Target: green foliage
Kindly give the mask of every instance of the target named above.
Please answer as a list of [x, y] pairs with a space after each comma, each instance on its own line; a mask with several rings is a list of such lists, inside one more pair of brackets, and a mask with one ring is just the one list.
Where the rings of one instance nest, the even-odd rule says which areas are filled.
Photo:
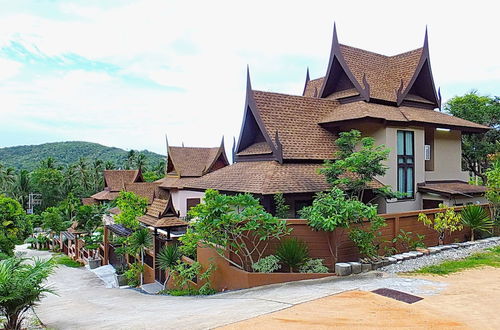
[[378, 255], [378, 251], [380, 247], [380, 242], [381, 232], [379, 231], [382, 227], [386, 226], [385, 220], [379, 216], [373, 215], [370, 219], [368, 227], [363, 224], [361, 226], [352, 228], [349, 234], [349, 238], [354, 242], [358, 249], [361, 255], [368, 258], [376, 258]]
[[450, 234], [455, 231], [461, 230], [463, 227], [461, 223], [461, 216], [455, 212], [453, 207], [450, 207], [440, 203], [439, 207], [442, 211], [435, 214], [433, 219], [428, 217], [423, 213], [418, 214], [418, 220], [428, 227], [438, 232], [439, 236], [439, 244], [443, 244], [445, 234], [448, 233]]
[[25, 214], [20, 204], [16, 200], [0, 195], [0, 253], [12, 256], [16, 242], [22, 242], [25, 237], [23, 237], [23, 223], [25, 220]]
[[[24, 169], [31, 171], [35, 169], [41, 161], [49, 157], [57, 159], [59, 163], [65, 166], [78, 162], [80, 158], [91, 159], [100, 159], [104, 163], [112, 163], [124, 168], [127, 158], [128, 152], [122, 149], [104, 146], [95, 143], [74, 141], [75, 142], [61, 142], [49, 143], [37, 145], [9, 147], [0, 149], [0, 159], [8, 166], [20, 169]], [[146, 156], [146, 166], [151, 168], [156, 167], [159, 162], [165, 162], [165, 156], [145, 150], [140, 152]]]
[[289, 267], [289, 271], [292, 272], [300, 266], [309, 258], [308, 249], [307, 245], [303, 242], [294, 237], [281, 241], [276, 250], [276, 255], [280, 261], [284, 264]]
[[273, 196], [275, 207], [275, 215], [277, 218], [284, 219], [288, 218], [288, 214], [290, 207], [290, 206], [285, 203], [285, 199], [284, 198], [283, 193], [277, 193]]
[[256, 263], [252, 264], [252, 269], [256, 272], [267, 273], [271, 273], [281, 269], [280, 260], [277, 256], [273, 255], [269, 255], [269, 256], [259, 259]]
[[173, 268], [182, 257], [180, 250], [176, 244], [171, 244], [162, 248], [156, 257], [156, 261], [157, 265], [161, 270], [168, 271], [168, 275], [164, 283], [164, 287], [166, 288], [168, 283], [171, 276], [171, 272]]
[[[361, 133], [355, 129], [348, 132], [341, 132], [335, 143], [338, 149], [335, 161], [326, 160], [324, 168], [320, 169], [320, 173], [325, 175], [328, 183], [335, 187], [340, 188], [348, 192], [351, 197], [357, 196], [359, 200], [363, 199], [363, 191], [368, 188], [368, 185], [376, 175], [384, 176], [388, 168], [384, 163], [389, 154], [390, 150], [383, 145], [375, 146], [375, 140], [371, 137], [361, 137]], [[357, 145], [361, 148], [356, 149]]]
[[[126, 242], [127, 246], [127, 252], [131, 254], [140, 256], [141, 264], [143, 267], [144, 263], [144, 258], [145, 250], [151, 248], [153, 245], [153, 241], [152, 236], [148, 228], [140, 228], [134, 232], [128, 237]], [[140, 285], [144, 284], [143, 283], [143, 274], [141, 271], [140, 278]]]
[[128, 285], [132, 287], [136, 287], [140, 285], [141, 281], [141, 276], [144, 270], [144, 265], [136, 262], [136, 263], [131, 264], [128, 269], [124, 272], [125, 277], [127, 278], [128, 284]]
[[420, 269], [416, 273], [427, 273], [441, 275], [446, 275], [452, 273], [461, 271], [467, 269], [485, 266], [495, 267], [500, 268], [500, 245], [493, 248], [487, 249], [488, 252], [477, 253], [470, 256], [462, 260], [446, 261], [440, 264], [428, 266]]
[[[202, 271], [202, 265], [198, 262], [189, 263], [179, 260], [178, 260], [176, 265], [171, 269], [174, 274], [174, 280], [175, 290], [180, 291], [190, 292], [190, 295], [198, 294], [199, 295], [207, 295], [215, 293], [215, 289], [211, 288], [209, 280], [211, 276], [215, 270], [215, 266], [212, 264], [209, 265], [205, 271]], [[192, 282], [197, 281], [198, 277], [200, 281], [205, 282], [198, 290], [192, 287]]]
[[68, 267], [75, 268], [83, 267], [83, 264], [80, 262], [74, 260], [68, 256], [64, 255], [59, 255], [61, 256], [54, 257], [54, 262], [57, 264], [63, 265]]
[[[266, 212], [258, 200], [249, 194], [240, 194], [232, 196], [225, 195], [213, 190], [206, 190], [204, 202], [190, 209], [189, 214], [194, 220], [184, 236], [179, 239], [191, 249], [197, 244], [214, 248], [220, 256], [239, 268], [251, 271], [251, 265], [261, 258], [268, 244], [269, 240], [281, 238], [290, 232], [286, 225], [286, 221], [277, 218]], [[238, 263], [226, 257], [228, 250], [239, 259]]]
[[487, 199], [488, 199], [492, 206], [492, 211], [495, 225], [500, 227], [500, 159], [497, 159], [492, 165], [490, 169], [487, 170], [485, 174], [487, 178], [487, 185], [488, 189], [485, 195]]
[[92, 234], [96, 231], [98, 227], [102, 226], [102, 218], [106, 211], [106, 206], [98, 205], [82, 205], [78, 207], [74, 220], [78, 222], [78, 227], [82, 229], [87, 233]]
[[486, 178], [482, 170], [489, 168], [488, 156], [500, 152], [500, 118], [500, 97], [480, 96], [476, 91], [472, 91], [462, 96], [457, 96], [449, 100], [444, 106], [444, 110], [457, 117], [472, 121], [493, 128], [487, 132], [480, 134], [466, 134], [462, 135], [462, 156], [464, 169], [473, 173], [477, 176], [481, 177], [482, 181], [486, 183]]
[[59, 208], [55, 207], [49, 207], [41, 214], [42, 222], [42, 228], [49, 231], [53, 233], [58, 233], [67, 229], [71, 224], [71, 220], [65, 220]]
[[21, 329], [21, 327], [25, 312], [30, 308], [35, 305], [48, 293], [55, 293], [51, 289], [44, 284], [49, 275], [54, 271], [54, 262], [51, 260], [47, 261], [43, 261], [39, 259], [29, 259], [13, 257], [0, 261], [0, 313], [6, 317], [7, 321], [3, 326], [7, 329]]
[[64, 179], [63, 175], [60, 169], [54, 168], [39, 167], [35, 171], [31, 173], [31, 180], [33, 184], [33, 191], [42, 194], [42, 208], [44, 209], [48, 207], [55, 206], [62, 198], [62, 192], [61, 190]]
[[399, 251], [407, 251], [414, 250], [417, 248], [424, 248], [426, 247], [424, 243], [425, 235], [421, 235], [417, 233], [415, 235], [411, 232], [407, 232], [401, 229], [397, 236], [393, 238], [392, 243], [399, 247]]
[[469, 227], [471, 231], [471, 241], [474, 241], [475, 236], [474, 233], [475, 231], [484, 232], [490, 232], [493, 228], [493, 222], [484, 208], [478, 205], [468, 205], [462, 210], [461, 215], [461, 223], [465, 226]]
[[323, 263], [323, 259], [308, 259], [304, 264], [299, 267], [299, 272], [302, 273], [328, 273], [329, 271], [328, 267], [326, 267]]
[[115, 217], [115, 222], [133, 230], [138, 229], [140, 225], [137, 218], [145, 213], [147, 205], [147, 200], [144, 198], [139, 196], [132, 192], [121, 191], [118, 197], [115, 201], [117, 206], [122, 212]]

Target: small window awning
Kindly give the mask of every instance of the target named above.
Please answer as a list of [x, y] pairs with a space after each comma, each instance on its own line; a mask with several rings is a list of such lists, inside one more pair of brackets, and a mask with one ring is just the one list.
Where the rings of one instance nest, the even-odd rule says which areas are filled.
[[469, 184], [465, 182], [461, 181], [451, 181], [447, 182], [427, 182], [418, 185], [418, 192], [424, 192], [433, 193], [450, 197], [453, 196], [471, 197], [483, 195], [486, 192], [487, 188], [483, 186]]
[[177, 217], [162, 217], [158, 218], [147, 215], [144, 215], [137, 219], [141, 222], [146, 225], [156, 228], [167, 228], [187, 226], [188, 224], [186, 221], [182, 220]]
[[106, 226], [110, 231], [119, 236], [123, 237], [127, 237], [131, 235], [133, 231], [119, 224], [110, 224]]
[[73, 240], [75, 239], [75, 235], [74, 235], [71, 233], [67, 231], [63, 231], [62, 233], [61, 231], [61, 235], [67, 239], [69, 240]]

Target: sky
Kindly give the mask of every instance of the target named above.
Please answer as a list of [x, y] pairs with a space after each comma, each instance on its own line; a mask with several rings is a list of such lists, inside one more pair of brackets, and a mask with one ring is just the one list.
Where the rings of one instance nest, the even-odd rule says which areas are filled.
[[388, 55], [392, 55], [421, 47], [427, 25], [432, 68], [436, 85], [440, 87], [444, 100], [474, 90], [486, 95], [500, 95], [500, 44], [498, 40], [500, 26], [498, 1], [290, 1], [254, 1], [54, 0], [0, 0], [0, 147], [60, 141], [88, 141], [127, 149], [148, 150], [165, 154], [165, 134], [171, 145], [200, 146], [218, 146], [223, 135], [228, 154], [241, 126], [245, 98], [246, 66], [250, 67], [253, 89], [293, 94], [302, 93], [307, 66], [313, 79], [325, 75], [330, 51], [333, 23], [336, 23], [340, 43]]

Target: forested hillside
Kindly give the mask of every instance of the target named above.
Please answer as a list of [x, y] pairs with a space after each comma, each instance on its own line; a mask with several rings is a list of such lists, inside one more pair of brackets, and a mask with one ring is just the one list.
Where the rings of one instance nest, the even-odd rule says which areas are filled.
[[[128, 152], [122, 149], [111, 147], [107, 147], [96, 143], [82, 142], [63, 142], [49, 143], [37, 145], [17, 146], [14, 147], [0, 148], [0, 163], [7, 167], [12, 167], [18, 169], [25, 169], [29, 171], [33, 170], [39, 165], [41, 161], [49, 157], [56, 159], [59, 164], [64, 166], [75, 163], [82, 157], [90, 161], [97, 159], [114, 164], [114, 167], [121, 168], [125, 166], [127, 160]], [[139, 152], [146, 156], [146, 166], [153, 166], [160, 161], [164, 161], [166, 157], [146, 150]]]

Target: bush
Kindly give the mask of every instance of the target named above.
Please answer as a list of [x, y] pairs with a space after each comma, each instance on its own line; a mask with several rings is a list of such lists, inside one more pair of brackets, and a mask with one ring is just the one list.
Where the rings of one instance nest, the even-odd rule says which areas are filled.
[[328, 273], [329, 271], [328, 267], [326, 267], [323, 263], [323, 259], [308, 259], [303, 265], [299, 267], [299, 272], [302, 273]]
[[132, 287], [136, 287], [140, 285], [140, 276], [144, 270], [144, 266], [137, 262], [132, 264], [128, 270], [126, 270], [124, 274], [128, 281], [128, 285]]
[[414, 250], [417, 248], [424, 248], [426, 247], [423, 241], [425, 239], [425, 235], [416, 234], [414, 238], [412, 232], [406, 232], [402, 229], [400, 229], [400, 232], [391, 242], [402, 247], [400, 248], [405, 251]]
[[271, 273], [276, 271], [280, 269], [281, 265], [279, 264], [280, 260], [279, 258], [274, 255], [269, 255], [269, 256], [259, 259], [256, 263], [252, 264], [252, 269], [256, 272], [267, 273]]
[[63, 255], [54, 258], [55, 263], [69, 267], [76, 268], [81, 267], [84, 265], [80, 262], [76, 261], [72, 259], [69, 256]]
[[381, 242], [379, 241], [382, 233], [378, 230], [385, 226], [386, 226], [385, 220], [378, 216], [374, 216], [370, 221], [370, 225], [366, 230], [360, 227], [358, 228], [353, 228], [349, 234], [349, 238], [354, 242], [362, 256], [372, 259], [377, 257]]
[[474, 241], [475, 236], [474, 233], [475, 231], [486, 232], [490, 232], [493, 228], [493, 221], [489, 217], [485, 209], [478, 205], [468, 205], [462, 210], [461, 215], [461, 221], [463, 225], [469, 227], [471, 231], [471, 241]]
[[302, 265], [308, 258], [308, 248], [306, 244], [302, 241], [300, 241], [296, 238], [291, 238], [285, 240], [281, 242], [276, 251], [276, 255], [280, 261], [289, 267], [290, 272]]

